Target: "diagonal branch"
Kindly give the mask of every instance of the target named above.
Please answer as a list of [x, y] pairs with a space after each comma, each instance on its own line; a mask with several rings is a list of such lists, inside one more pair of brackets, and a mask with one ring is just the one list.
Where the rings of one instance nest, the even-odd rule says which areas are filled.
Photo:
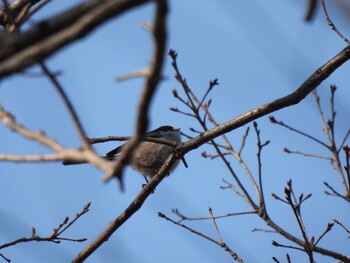
[[135, 136], [129, 141], [124, 149], [122, 154], [118, 159], [115, 164], [113, 173], [107, 175], [104, 179], [105, 182], [109, 181], [114, 175], [120, 180], [122, 187], [122, 172], [125, 165], [131, 157], [133, 151], [141, 141], [148, 127], [148, 110], [153, 96], [161, 78], [161, 71], [162, 71], [165, 53], [165, 49], [167, 36], [166, 27], [166, 17], [168, 9], [167, 2], [166, 0], [157, 0], [155, 23], [153, 34], [154, 42], [153, 56], [149, 72], [149, 75], [146, 80], [137, 110], [137, 118]]
[[10, 11], [10, 12], [15, 19], [15, 22], [19, 22], [17, 16], [23, 13], [31, 7], [35, 5], [37, 3], [41, 1], [39, 0], [16, 0], [9, 4], [4, 8], [0, 9], [0, 25], [7, 28], [8, 22], [12, 22], [10, 23], [13, 24], [13, 21], [9, 21], [12, 19], [8, 16], [8, 11]]
[[75, 162], [89, 162], [109, 174], [111, 167], [107, 161], [99, 157], [95, 153], [88, 149], [69, 149], [65, 148], [59, 143], [53, 139], [47, 136], [44, 132], [31, 130], [18, 123], [13, 116], [4, 109], [0, 107], [0, 119], [2, 123], [14, 132], [15, 132], [30, 140], [35, 141], [55, 151], [55, 154], [39, 155], [26, 155], [22, 156], [18, 155], [14, 155], [0, 154], [0, 161], [25, 162], [33, 162], [50, 161], [67, 160]]
[[63, 12], [49, 19], [40, 22], [27, 31], [21, 34], [15, 33], [4, 33], [0, 35], [0, 41], [2, 45], [0, 52], [0, 78], [7, 76], [24, 69], [46, 58], [65, 46], [85, 36], [102, 24], [110, 19], [144, 3], [149, 2], [149, 0], [89, 0], [81, 3], [69, 10]]
[[183, 148], [184, 153], [186, 153], [193, 149], [197, 148], [203, 144], [221, 135], [236, 129], [250, 122], [273, 112], [299, 103], [338, 68], [350, 58], [350, 46], [346, 46], [342, 51], [329, 61], [314, 72], [297, 90], [286, 96], [253, 109], [229, 121], [206, 132], [184, 143]]
[[150, 194], [154, 193], [154, 190], [167, 175], [170, 169], [179, 158], [180, 160], [182, 156], [177, 154], [174, 152], [167, 160], [161, 168], [156, 175], [153, 176], [149, 182], [145, 185], [141, 191], [130, 204], [116, 219], [111, 222], [101, 234], [97, 237], [82, 251], [73, 259], [72, 263], [82, 262], [86, 259], [95, 251], [105, 242], [111, 237], [113, 233], [119, 229], [127, 220], [141, 208], [143, 204]]
[[64, 90], [56, 78], [50, 71], [47, 67], [44, 62], [39, 62], [40, 66], [42, 70], [49, 79], [62, 99], [70, 115], [73, 120], [73, 122], [81, 140], [84, 148], [92, 151], [92, 149], [90, 145], [80, 120], [72, 104], [68, 98]]
[[[204, 238], [217, 245], [221, 247], [230, 254], [233, 259], [240, 263], [244, 263], [244, 262], [238, 255], [238, 254], [231, 249], [223, 242], [222, 241], [220, 236], [220, 241], [218, 241], [200, 232], [185, 225], [175, 221], [160, 212], [158, 212], [158, 216], [165, 219], [166, 220], [171, 222], [174, 224], [184, 228], [195, 234]], [[214, 218], [213, 215], [212, 218]]]

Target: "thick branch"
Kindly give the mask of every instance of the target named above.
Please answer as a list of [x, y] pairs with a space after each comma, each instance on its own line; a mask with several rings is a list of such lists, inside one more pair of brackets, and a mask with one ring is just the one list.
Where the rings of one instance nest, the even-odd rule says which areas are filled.
[[286, 96], [269, 103], [263, 105], [249, 111], [235, 118], [196, 137], [184, 143], [182, 150], [186, 153], [195, 148], [197, 148], [203, 144], [219, 136], [229, 132], [250, 122], [275, 111], [297, 104], [305, 98], [309, 94], [338, 68], [350, 58], [350, 46], [347, 46], [337, 55], [317, 70], [294, 92]]
[[[15, 18], [19, 15], [18, 14], [22, 13], [23, 9], [28, 9], [28, 7], [31, 7], [40, 1], [41, 0], [16, 0], [9, 4], [8, 6], [11, 13], [14, 18]], [[5, 8], [2, 8], [0, 11], [0, 26], [1, 24], [4, 28], [7, 25], [10, 19], [9, 18], [7, 12]]]
[[167, 160], [162, 167], [155, 176], [153, 176], [149, 182], [144, 186], [142, 190], [131, 203], [115, 220], [111, 222], [105, 230], [90, 244], [82, 251], [78, 254], [76, 258], [71, 262], [75, 263], [82, 262], [96, 250], [105, 242], [109, 239], [116, 230], [121, 226], [134, 214], [140, 209], [145, 201], [148, 197], [153, 191], [168, 174], [170, 169], [181, 156], [177, 156], [173, 153]]
[[0, 42], [2, 47], [0, 51], [0, 77], [4, 77], [28, 67], [49, 56], [63, 47], [83, 37], [108, 20], [125, 12], [132, 8], [148, 2], [150, 0], [92, 0], [82, 3], [71, 9], [63, 12], [52, 18], [43, 21], [37, 24], [27, 31], [21, 34], [15, 33], [9, 33], [3, 32], [0, 35]]

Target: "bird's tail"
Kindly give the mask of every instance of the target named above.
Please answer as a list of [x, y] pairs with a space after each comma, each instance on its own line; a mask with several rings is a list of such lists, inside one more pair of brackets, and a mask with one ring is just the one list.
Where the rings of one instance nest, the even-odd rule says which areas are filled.
[[[82, 161], [83, 162], [68, 161], [63, 161], [62, 164], [65, 165], [76, 165], [81, 164], [85, 164], [88, 162]], [[105, 158], [104, 159], [112, 161], [116, 159], [116, 157], [113, 157], [101, 156], [101, 158]]]

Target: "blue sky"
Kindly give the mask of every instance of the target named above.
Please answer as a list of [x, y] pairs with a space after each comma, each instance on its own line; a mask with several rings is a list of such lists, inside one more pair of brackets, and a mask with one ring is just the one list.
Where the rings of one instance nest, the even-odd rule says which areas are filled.
[[[328, 26], [320, 9], [312, 23], [304, 23], [303, 18], [307, 1], [279, 1], [275, 0], [243, 1], [174, 1], [170, 2], [168, 49], [177, 50], [179, 67], [194, 92], [199, 95], [205, 92], [210, 80], [218, 78], [220, 85], [213, 90], [209, 97], [213, 99], [211, 110], [218, 123], [223, 123], [251, 109], [292, 92], [319, 67], [338, 53], [345, 45]], [[65, 167], [58, 163], [34, 164], [15, 164], [2, 162], [1, 167], [0, 186], [1, 244], [25, 236], [30, 236], [32, 226], [36, 227], [38, 235], [47, 236], [68, 216], [72, 218], [87, 202], [92, 201], [91, 211], [80, 219], [64, 236], [74, 238], [87, 237], [89, 241], [82, 243], [63, 242], [59, 245], [48, 243], [35, 243], [21, 244], [1, 252], [16, 262], [68, 262], [104, 229], [108, 224], [122, 212], [139, 192], [144, 179], [128, 167], [125, 172], [125, 192], [121, 193], [116, 182], [102, 183], [103, 174], [90, 165]], [[189, 169], [180, 165], [173, 175], [163, 181], [145, 203], [141, 210], [126, 223], [96, 252], [85, 262], [228, 262], [232, 259], [221, 248], [158, 217], [158, 211], [172, 217], [171, 208], [177, 208], [187, 216], [208, 216], [209, 205], [216, 215], [250, 210], [248, 206], [232, 192], [220, 189], [223, 179], [232, 180], [220, 160], [208, 160], [201, 157], [201, 151], [214, 152], [209, 146], [204, 146], [186, 155]], [[137, 104], [143, 82], [141, 78], [116, 84], [115, 78], [122, 74], [148, 66], [152, 49], [151, 35], [141, 27], [141, 23], [153, 20], [153, 5], [148, 4], [107, 23], [83, 39], [68, 46], [47, 60], [49, 69], [62, 72], [59, 79], [69, 96], [89, 136], [96, 137], [111, 135], [131, 135], [133, 131]], [[263, 153], [263, 174], [269, 213], [278, 224], [300, 237], [297, 225], [289, 208], [270, 197], [271, 191], [282, 196], [286, 181], [291, 177], [297, 193], [313, 193], [313, 197], [303, 205], [303, 214], [310, 236], [322, 233], [328, 223], [335, 217], [350, 227], [348, 204], [338, 199], [324, 196], [323, 180], [342, 190], [338, 176], [326, 161], [283, 154], [283, 147], [314, 153], [327, 154], [320, 146], [286, 130], [272, 125], [266, 116], [258, 120], [262, 140], [272, 140]], [[0, 82], [0, 104], [16, 116], [16, 120], [31, 129], [42, 130], [66, 146], [75, 147], [79, 145], [79, 139], [64, 105], [47, 79], [14, 75]], [[274, 234], [251, 232], [254, 227], [266, 228], [266, 224], [255, 216], [248, 215], [217, 220], [224, 241], [246, 262], [272, 262], [271, 257], [276, 255], [282, 262], [287, 251], [295, 262], [304, 262], [308, 259], [303, 253], [272, 247], [271, 240], [290, 245], [287, 240]], [[170, 61], [167, 57], [164, 70], [165, 79], [159, 87], [150, 110], [150, 130], [165, 124], [178, 126], [187, 134], [190, 127], [200, 128], [194, 120], [170, 111], [169, 107], [185, 108], [172, 96], [172, 88], [182, 89], [174, 79]], [[347, 62], [320, 86], [319, 93], [325, 106], [325, 112], [329, 112], [329, 84], [336, 84], [337, 130], [339, 142], [349, 126], [349, 66]], [[273, 116], [326, 141], [313, 97], [309, 96], [297, 106], [281, 110]], [[0, 153], [23, 154], [49, 153], [48, 149], [20, 137], [0, 125]], [[344, 253], [350, 249], [346, 234], [336, 227], [319, 245]], [[329, 5], [329, 13], [338, 27], [345, 35], [349, 33], [348, 18], [342, 13], [341, 4], [347, 2], [338, 0]], [[52, 1], [32, 20], [37, 21], [79, 2], [75, 1]], [[256, 175], [256, 140], [252, 128], [243, 157]], [[192, 227], [212, 237], [218, 238], [210, 220], [187, 223]], [[246, 126], [227, 135], [237, 149]], [[115, 146], [115, 142], [96, 146], [97, 151], [103, 154]], [[233, 169], [244, 179], [243, 171], [232, 158]], [[329, 258], [316, 256], [316, 262], [330, 262]], [[38, 72], [38, 67], [32, 67], [30, 72]]]

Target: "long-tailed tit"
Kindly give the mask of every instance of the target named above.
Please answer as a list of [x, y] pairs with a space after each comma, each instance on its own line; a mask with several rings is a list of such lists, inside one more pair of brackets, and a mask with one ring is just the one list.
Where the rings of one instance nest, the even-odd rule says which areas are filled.
[[[129, 161], [129, 165], [145, 177], [153, 177], [156, 173], [162, 166], [167, 159], [174, 151], [174, 147], [164, 144], [146, 141], [142, 141], [137, 147], [134, 151]], [[178, 143], [182, 142], [181, 141], [181, 135], [178, 128], [171, 126], [162, 126], [158, 128], [145, 134], [145, 137], [150, 138], [161, 138]], [[112, 160], [118, 157], [118, 153], [122, 152], [123, 148], [126, 144], [124, 144], [107, 153], [105, 158]], [[173, 165], [170, 171], [171, 172], [178, 166], [179, 160]], [[79, 164], [68, 161], [63, 163], [64, 165]]]

